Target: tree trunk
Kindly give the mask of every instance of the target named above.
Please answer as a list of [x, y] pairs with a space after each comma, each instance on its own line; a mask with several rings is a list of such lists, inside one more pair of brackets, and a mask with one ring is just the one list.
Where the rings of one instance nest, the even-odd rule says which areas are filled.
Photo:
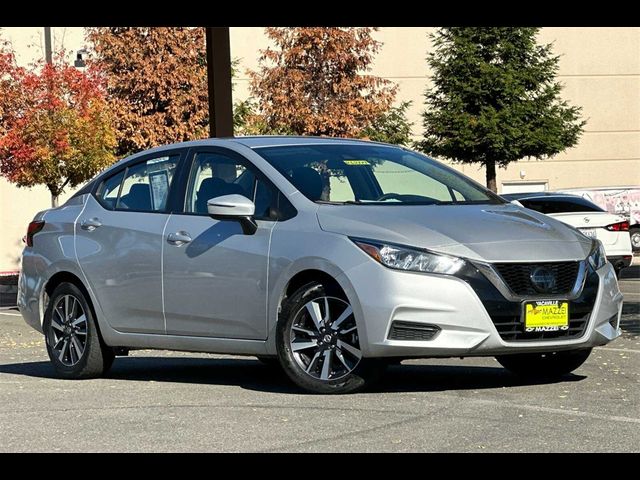
[[495, 161], [490, 160], [485, 163], [486, 173], [486, 182], [487, 188], [497, 194], [496, 170]]
[[51, 196], [51, 207], [54, 208], [58, 207], [59, 201], [60, 189], [58, 189], [56, 185], [47, 185], [48, 190], [49, 189]]

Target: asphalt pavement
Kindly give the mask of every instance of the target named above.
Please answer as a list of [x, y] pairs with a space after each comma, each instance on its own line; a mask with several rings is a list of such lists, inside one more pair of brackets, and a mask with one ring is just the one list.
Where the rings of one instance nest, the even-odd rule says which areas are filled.
[[382, 382], [371, 392], [345, 396], [323, 396], [300, 393], [279, 370], [266, 367], [253, 358], [171, 352], [138, 351], [125, 358], [118, 358], [107, 378], [79, 381], [57, 380], [48, 362], [41, 335], [26, 326], [16, 311], [0, 312], [0, 452], [46, 451], [164, 452], [169, 451], [266, 451], [357, 452], [361, 451], [488, 452], [640, 452], [640, 271], [640, 267], [624, 274], [620, 283], [625, 297], [623, 336], [605, 347], [596, 348], [582, 368], [556, 382], [531, 383], [523, 381], [503, 370], [494, 359], [411, 360], [390, 368]]

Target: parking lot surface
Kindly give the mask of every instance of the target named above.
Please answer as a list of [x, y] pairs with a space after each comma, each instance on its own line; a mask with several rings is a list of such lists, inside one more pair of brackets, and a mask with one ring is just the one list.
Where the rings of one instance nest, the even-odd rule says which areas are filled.
[[341, 396], [306, 395], [300, 392], [277, 369], [266, 367], [253, 358], [173, 352], [138, 351], [117, 360], [106, 378], [73, 382], [56, 379], [48, 361], [41, 335], [27, 327], [16, 311], [0, 312], [0, 451], [127, 451], [268, 451], [350, 452], [354, 451], [559, 452], [640, 452], [640, 279], [634, 270], [620, 282], [625, 298], [623, 336], [605, 347], [597, 348], [581, 369], [557, 382], [534, 383], [522, 381], [508, 373], [492, 358], [405, 361], [399, 366], [390, 367], [383, 381], [372, 392]]

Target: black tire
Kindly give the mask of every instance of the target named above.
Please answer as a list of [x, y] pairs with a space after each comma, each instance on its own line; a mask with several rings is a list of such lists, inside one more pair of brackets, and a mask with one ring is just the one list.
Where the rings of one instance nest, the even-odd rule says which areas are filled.
[[[44, 316], [43, 328], [47, 352], [56, 372], [59, 377], [69, 379], [80, 379], [101, 377], [111, 366], [115, 357], [113, 349], [105, 345], [100, 336], [92, 310], [83, 292], [75, 284], [65, 282], [57, 286], [52, 294]], [[53, 310], [65, 296], [73, 297], [79, 302], [86, 317], [86, 337], [84, 349], [79, 359], [72, 365], [68, 365], [59, 359], [59, 355], [54, 349], [54, 330], [52, 326]]]
[[633, 227], [629, 230], [632, 246], [632, 251], [635, 252], [640, 252], [640, 227], [635, 226], [637, 227]]
[[614, 267], [614, 272], [616, 276], [617, 279], [620, 279], [621, 271], [625, 268], [621, 267], [620, 268]]
[[496, 360], [505, 368], [516, 375], [529, 378], [557, 378], [570, 373], [580, 367], [587, 359], [591, 353], [591, 349], [584, 349], [544, 353], [524, 354], [519, 354], [496, 356]]
[[294, 322], [306, 304], [316, 299], [328, 296], [342, 299], [348, 303], [343, 294], [335, 289], [327, 288], [320, 282], [312, 282], [303, 286], [284, 301], [276, 332], [276, 342], [278, 357], [281, 366], [289, 378], [298, 386], [310, 393], [329, 394], [344, 394], [360, 391], [374, 384], [379, 378], [384, 368], [384, 363], [378, 359], [360, 358], [353, 370], [339, 378], [326, 380], [322, 380], [307, 373], [297, 362], [291, 349], [292, 327]]

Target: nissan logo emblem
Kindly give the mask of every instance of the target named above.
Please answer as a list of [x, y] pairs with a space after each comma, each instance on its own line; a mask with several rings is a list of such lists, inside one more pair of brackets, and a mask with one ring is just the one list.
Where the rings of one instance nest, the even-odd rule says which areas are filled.
[[556, 278], [553, 272], [547, 268], [541, 266], [535, 268], [531, 271], [530, 278], [532, 284], [534, 288], [537, 292], [543, 293], [547, 293], [553, 290], [556, 284]]

